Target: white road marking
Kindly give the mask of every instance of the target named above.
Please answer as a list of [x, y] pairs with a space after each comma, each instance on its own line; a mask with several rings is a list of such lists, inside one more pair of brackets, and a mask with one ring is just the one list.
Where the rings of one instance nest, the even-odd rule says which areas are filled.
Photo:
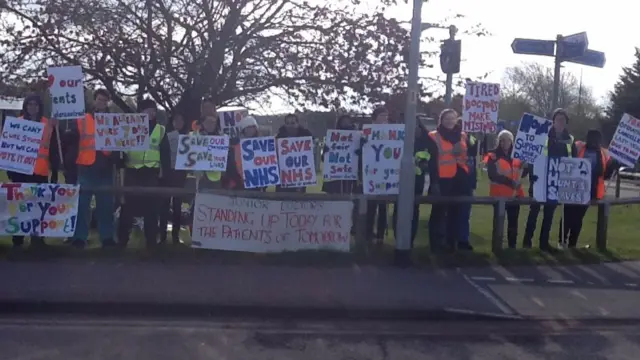
[[522, 278], [506, 277], [505, 280], [512, 282], [534, 282], [534, 279], [530, 278]]
[[531, 297], [531, 300], [540, 307], [543, 308], [547, 307], [545, 305], [539, 298], [535, 297]]
[[469, 278], [475, 281], [494, 281], [497, 279], [494, 277], [490, 277], [476, 276], [472, 276]]
[[575, 282], [571, 280], [561, 279], [551, 279], [547, 280], [548, 283], [557, 284], [574, 284]]
[[477, 284], [466, 275], [462, 274], [463, 279], [467, 282], [473, 287], [482, 295], [499, 309], [506, 315], [515, 315], [513, 310], [506, 305], [496, 296], [489, 291], [483, 288]]
[[638, 284], [636, 283], [626, 283], [625, 286], [630, 287], [638, 287]]

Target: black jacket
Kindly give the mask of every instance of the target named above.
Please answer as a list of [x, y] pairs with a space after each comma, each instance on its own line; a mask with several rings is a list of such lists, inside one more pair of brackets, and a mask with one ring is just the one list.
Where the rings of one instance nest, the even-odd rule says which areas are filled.
[[288, 134], [285, 124], [279, 128], [276, 138], [300, 137], [311, 136], [312, 138], [312, 133], [307, 129], [301, 126], [298, 126], [296, 133], [297, 134]]
[[[24, 100], [21, 114], [23, 119], [26, 121], [40, 122], [44, 114], [44, 105], [40, 96], [36, 95], [26, 96]], [[50, 137], [49, 148], [49, 161], [51, 176], [51, 182], [57, 183], [58, 179], [58, 172], [60, 168], [60, 159], [58, 146], [58, 136], [56, 127], [53, 127]], [[9, 171], [7, 171], [8, 178], [13, 182], [27, 183], [32, 182], [37, 182], [41, 176], [37, 175], [27, 175]], [[39, 107], [39, 114], [33, 119], [27, 111], [27, 104], [32, 101], [37, 102]], [[47, 181], [49, 181], [49, 176], [47, 176]]]

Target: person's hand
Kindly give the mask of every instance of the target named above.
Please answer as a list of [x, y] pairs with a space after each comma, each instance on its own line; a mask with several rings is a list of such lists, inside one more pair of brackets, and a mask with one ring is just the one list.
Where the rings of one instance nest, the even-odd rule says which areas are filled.
[[533, 175], [533, 173], [530, 177], [531, 184], [532, 183], [533, 183], [537, 181], [538, 180], [538, 176], [537, 175]]

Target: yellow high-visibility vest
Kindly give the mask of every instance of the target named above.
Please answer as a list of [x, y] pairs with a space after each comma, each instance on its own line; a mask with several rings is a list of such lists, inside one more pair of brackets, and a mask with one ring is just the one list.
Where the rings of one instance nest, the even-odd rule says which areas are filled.
[[131, 151], [127, 152], [127, 162], [126, 166], [129, 168], [139, 169], [143, 167], [154, 168], [160, 168], [160, 143], [165, 135], [165, 127], [161, 125], [157, 124], [154, 129], [150, 137], [150, 148], [145, 151]]

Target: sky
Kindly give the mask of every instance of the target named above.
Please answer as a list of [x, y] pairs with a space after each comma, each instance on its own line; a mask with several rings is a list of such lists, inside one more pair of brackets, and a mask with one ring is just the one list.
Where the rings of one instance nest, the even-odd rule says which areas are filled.
[[[608, 0], [604, 2], [587, 2], [579, 0], [430, 0], [422, 6], [422, 23], [438, 22], [450, 15], [458, 13], [465, 15], [464, 19], [454, 20], [453, 24], [462, 29], [477, 23], [481, 24], [493, 35], [486, 37], [458, 35], [462, 42], [462, 53], [461, 76], [472, 78], [489, 73], [488, 82], [501, 82], [505, 68], [527, 62], [538, 62], [547, 66], [553, 66], [553, 57], [514, 54], [510, 46], [514, 38], [522, 38], [554, 40], [557, 34], [568, 35], [587, 31], [590, 49], [604, 52], [606, 57], [605, 68], [597, 68], [564, 62], [562, 71], [570, 71], [579, 79], [582, 71], [583, 84], [592, 88], [596, 99], [603, 101], [618, 79], [623, 67], [633, 65], [635, 48], [640, 46], [640, 38], [638, 34], [637, 15], [640, 10], [640, 2], [629, 0]], [[411, 20], [412, 0], [407, 4], [399, 5], [386, 11], [385, 16], [405, 21]], [[285, 102], [274, 98], [269, 112], [275, 113], [294, 110]], [[448, 37], [448, 30], [429, 29], [422, 33], [442, 40]], [[421, 69], [420, 76], [444, 77], [437, 65], [432, 69]]]

